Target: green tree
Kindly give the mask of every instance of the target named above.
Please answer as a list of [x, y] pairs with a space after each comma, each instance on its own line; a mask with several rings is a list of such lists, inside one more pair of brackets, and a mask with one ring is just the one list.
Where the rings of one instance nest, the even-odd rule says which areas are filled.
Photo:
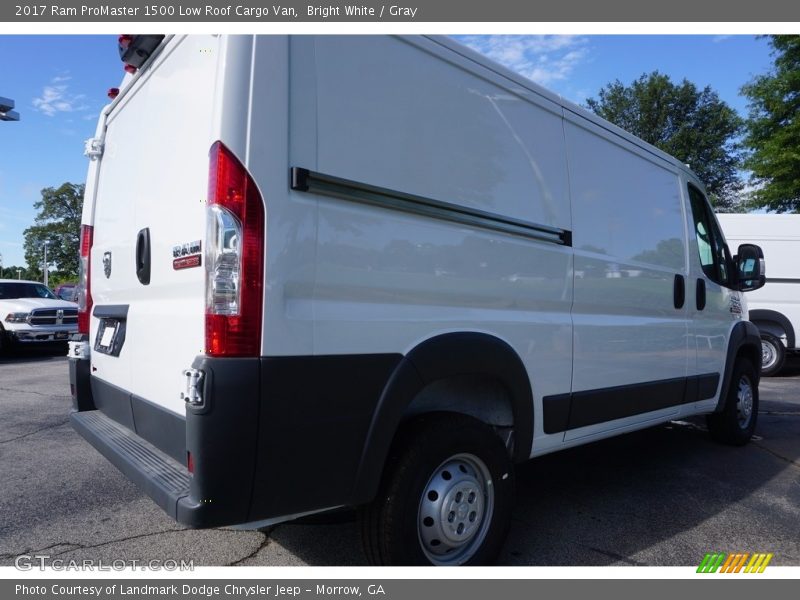
[[700, 90], [692, 83], [685, 79], [677, 85], [667, 76], [656, 71], [649, 74], [644, 74], [627, 86], [618, 80], [599, 90], [598, 97], [586, 100], [589, 108], [602, 117], [688, 164], [706, 186], [712, 203], [719, 209], [735, 210], [739, 203], [739, 195], [744, 185], [736, 172], [741, 160], [741, 148], [737, 140], [743, 131], [743, 120], [709, 87]]
[[747, 132], [744, 142], [750, 152], [745, 161], [745, 167], [751, 171], [754, 189], [751, 195], [753, 204], [779, 212], [800, 212], [800, 35], [776, 35], [770, 37], [774, 66], [769, 74], [758, 76], [740, 90], [749, 100], [749, 118], [747, 122]]
[[7, 266], [3, 265], [2, 274], [0, 274], [0, 278], [5, 279], [18, 279], [18, 272], [20, 279], [29, 279], [30, 275], [27, 267], [19, 265], [15, 265]]
[[84, 189], [84, 184], [63, 183], [59, 188], [48, 187], [42, 190], [42, 198], [33, 205], [38, 211], [34, 225], [24, 230], [24, 242], [25, 258], [29, 266], [29, 274], [37, 279], [41, 278], [44, 253], [44, 242], [48, 242], [48, 262], [58, 273], [59, 279], [77, 278], [81, 213]]

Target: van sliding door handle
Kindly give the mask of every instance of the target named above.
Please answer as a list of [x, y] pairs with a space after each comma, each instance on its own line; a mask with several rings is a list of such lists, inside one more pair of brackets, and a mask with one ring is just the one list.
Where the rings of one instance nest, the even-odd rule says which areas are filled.
[[136, 274], [139, 281], [144, 285], [148, 285], [150, 282], [151, 248], [149, 227], [138, 231], [137, 238], [135, 256], [135, 260]]
[[704, 279], [698, 278], [696, 286], [696, 307], [698, 311], [702, 311], [706, 305], [706, 287]]
[[683, 308], [685, 301], [685, 281], [683, 276], [677, 273], [674, 278], [673, 300], [675, 309], [679, 309]]

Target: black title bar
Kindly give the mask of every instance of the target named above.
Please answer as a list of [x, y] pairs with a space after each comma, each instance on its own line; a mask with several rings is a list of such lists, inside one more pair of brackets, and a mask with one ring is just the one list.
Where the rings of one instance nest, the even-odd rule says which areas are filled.
[[268, 23], [273, 22], [583, 22], [800, 22], [800, 3], [783, 0], [762, 0], [758, 2], [706, 0], [672, 0], [668, 2], [643, 2], [639, 0], [572, 0], [568, 2], [501, 0], [402, 0], [396, 2], [377, 2], [370, 0], [347, 2], [331, 0], [325, 2], [286, 0], [282, 1], [237, 0], [76, 0], [36, 1], [14, 0], [0, 4], [0, 22], [224, 22]]

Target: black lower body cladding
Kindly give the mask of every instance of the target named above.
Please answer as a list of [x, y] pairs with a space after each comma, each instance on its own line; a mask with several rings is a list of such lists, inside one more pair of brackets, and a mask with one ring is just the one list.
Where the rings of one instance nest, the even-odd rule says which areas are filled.
[[[74, 428], [111, 462], [133, 481], [173, 518], [191, 527], [207, 527], [243, 523], [248, 518], [257, 447], [260, 365], [259, 359], [220, 359], [200, 362], [206, 374], [205, 405], [197, 410], [188, 409], [184, 417], [89, 374], [89, 361], [70, 359], [70, 377], [75, 411], [71, 417]], [[193, 475], [189, 474], [187, 452], [192, 453], [195, 465]]]
[[73, 404], [73, 408], [79, 411], [84, 411], [93, 410], [96, 408], [93, 400], [91, 388], [90, 363], [88, 360], [78, 360], [71, 358], [68, 363], [70, 382], [70, 388]]
[[192, 456], [193, 472], [190, 482], [189, 495], [179, 500], [176, 517], [179, 522], [195, 527], [202, 527], [242, 523], [248, 520], [257, 452], [260, 376], [260, 359], [238, 358], [217, 358], [197, 357], [192, 366], [203, 371], [205, 375], [202, 405], [198, 407], [186, 406], [186, 452]]
[[250, 521], [280, 515], [295, 514], [318, 509], [352, 504], [357, 475], [371, 423], [380, 397], [390, 377], [402, 358], [399, 354], [355, 355], [263, 358], [261, 362], [261, 380], [262, 384], [259, 441]]
[[186, 429], [186, 449], [193, 457], [194, 471], [189, 496], [178, 503], [178, 520], [189, 525], [206, 526], [205, 518], [196, 519], [194, 515], [213, 514], [227, 524], [251, 522], [350, 504], [357, 471], [377, 399], [401, 356], [386, 355], [283, 357], [252, 359], [198, 358], [192, 366], [205, 372], [204, 401], [200, 407], [187, 406]]
[[[89, 361], [70, 360], [70, 374], [75, 412], [72, 421], [77, 431], [178, 521], [193, 528], [240, 524], [351, 504], [358, 471], [378, 398], [402, 356], [393, 354], [365, 355], [258, 358], [196, 358], [192, 366], [205, 374], [202, 405], [187, 405], [185, 418], [90, 375]], [[188, 454], [192, 457], [193, 473], [188, 475]], [[153, 484], [166, 476], [172, 485]]]
[[733, 370], [736, 364], [736, 356], [742, 356], [750, 360], [756, 371], [756, 378], [755, 385], [758, 386], [761, 374], [761, 340], [758, 328], [751, 321], [739, 321], [732, 330], [729, 339], [722, 386], [717, 406], [715, 412], [722, 412], [731, 382]]

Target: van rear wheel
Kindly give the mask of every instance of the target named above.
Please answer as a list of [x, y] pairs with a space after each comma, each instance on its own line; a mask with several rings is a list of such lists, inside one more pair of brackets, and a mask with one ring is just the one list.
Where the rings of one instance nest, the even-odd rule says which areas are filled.
[[735, 364], [730, 384], [724, 406], [721, 412], [708, 415], [707, 420], [708, 429], [714, 439], [723, 443], [739, 446], [747, 443], [751, 438], [756, 426], [759, 404], [757, 371], [749, 359], [739, 358]]
[[437, 413], [420, 417], [404, 428], [393, 445], [379, 493], [374, 502], [361, 511], [359, 520], [365, 553], [370, 563], [388, 565], [475, 565], [492, 563], [500, 552], [508, 530], [514, 494], [513, 466], [503, 443], [490, 427], [472, 417], [456, 414]]
[[783, 368], [785, 361], [785, 347], [779, 338], [767, 332], [761, 332], [762, 358], [762, 367], [761, 374], [764, 376], [772, 376], [778, 374]]

